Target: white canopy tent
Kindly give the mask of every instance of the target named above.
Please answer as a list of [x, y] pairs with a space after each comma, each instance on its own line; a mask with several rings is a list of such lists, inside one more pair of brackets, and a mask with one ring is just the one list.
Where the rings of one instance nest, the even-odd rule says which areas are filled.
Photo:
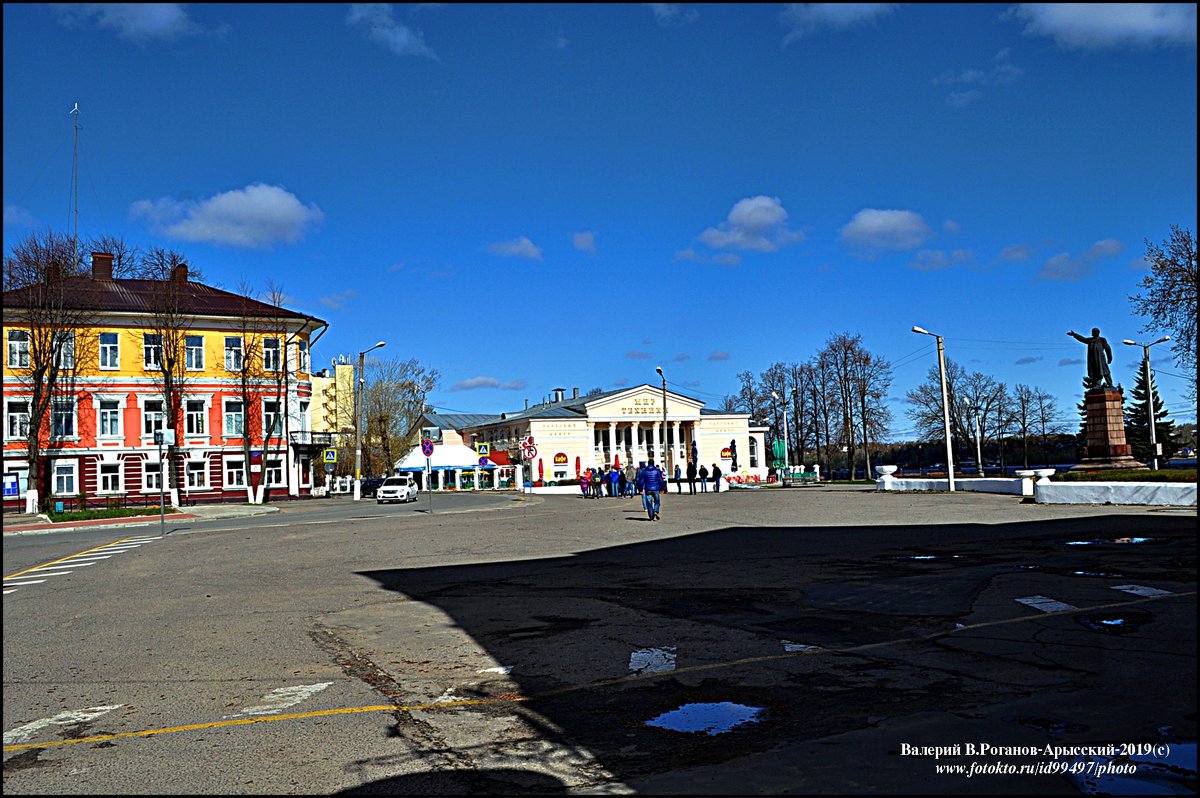
[[[435, 488], [439, 490], [451, 485], [457, 490], [462, 474], [467, 473], [493, 471], [499, 467], [488, 459], [485, 465], [480, 465], [480, 457], [473, 448], [460, 444], [440, 444], [434, 446], [433, 454], [428, 458], [423, 453], [420, 446], [414, 447], [407, 455], [395, 463], [394, 470], [398, 473], [407, 473], [422, 474], [426, 471], [426, 463], [428, 459], [430, 472], [439, 472], [433, 478]], [[498, 480], [492, 480], [494, 485]]]

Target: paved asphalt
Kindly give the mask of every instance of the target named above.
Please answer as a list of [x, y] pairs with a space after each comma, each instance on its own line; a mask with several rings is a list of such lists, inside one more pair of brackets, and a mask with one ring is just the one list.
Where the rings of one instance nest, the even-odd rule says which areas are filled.
[[[13, 794], [234, 793], [238, 794], [399, 793], [886, 794], [1196, 792], [1196, 509], [1036, 505], [1008, 495], [891, 493], [812, 486], [665, 498], [662, 522], [647, 522], [637, 500], [544, 496], [434, 497], [434, 505], [356, 506], [332, 500], [286, 503], [268, 517], [178, 520], [164, 537], [153, 528], [115, 530], [80, 557], [113, 556], [73, 570], [61, 537], [5, 535], [4, 791]], [[63, 572], [7, 592], [17, 567], [26, 580], [40, 562]]]

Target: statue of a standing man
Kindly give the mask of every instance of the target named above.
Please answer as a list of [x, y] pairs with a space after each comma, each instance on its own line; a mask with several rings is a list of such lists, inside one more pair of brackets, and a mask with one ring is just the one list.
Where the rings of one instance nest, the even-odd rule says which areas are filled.
[[1099, 388], [1112, 388], [1113, 385], [1109, 368], [1112, 358], [1112, 351], [1105, 338], [1101, 337], [1099, 328], [1093, 328], [1091, 337], [1085, 337], [1073, 331], [1068, 331], [1068, 335], [1087, 345], [1087, 376]]

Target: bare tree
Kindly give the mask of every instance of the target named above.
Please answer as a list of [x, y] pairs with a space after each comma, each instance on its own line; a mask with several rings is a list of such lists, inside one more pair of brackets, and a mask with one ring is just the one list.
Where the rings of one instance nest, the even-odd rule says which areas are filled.
[[25, 511], [33, 512], [48, 505], [51, 476], [41, 450], [54, 438], [75, 436], [74, 424], [78, 424], [76, 376], [97, 357], [96, 337], [78, 334], [95, 325], [98, 316], [92, 281], [84, 277], [70, 237], [49, 231], [33, 234], [18, 242], [4, 261], [4, 316], [8, 328], [7, 374], [20, 388], [10, 393], [21, 396], [28, 416], [23, 428], [9, 431], [23, 434], [27, 446], [28, 482]]
[[[1172, 349], [1178, 364], [1196, 374], [1197, 320], [1197, 294], [1198, 286], [1196, 244], [1190, 229], [1172, 225], [1170, 237], [1161, 245], [1146, 240], [1147, 252], [1145, 257], [1151, 266], [1151, 273], [1143, 278], [1140, 285], [1144, 292], [1129, 297], [1136, 313], [1147, 318], [1146, 324], [1141, 328], [1143, 332], [1169, 331], [1172, 336]], [[1189, 392], [1194, 403], [1197, 398], [1197, 384], [1200, 380], [1200, 375], [1192, 382]]]
[[369, 358], [366, 362], [368, 373], [368, 386], [363, 395], [364, 406], [367, 417], [367, 430], [364, 458], [369, 473], [380, 472], [380, 462], [389, 473], [394, 463], [418, 442], [417, 423], [424, 411], [426, 399], [436, 386], [439, 375], [436, 370], [427, 370], [415, 360]]

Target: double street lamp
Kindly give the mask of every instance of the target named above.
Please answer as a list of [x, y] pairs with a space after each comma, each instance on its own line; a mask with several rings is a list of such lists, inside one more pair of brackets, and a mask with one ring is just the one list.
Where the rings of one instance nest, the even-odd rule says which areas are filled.
[[[667, 415], [666, 380], [664, 373], [660, 366], [656, 366], [656, 371], [662, 380], [663, 425], [663, 438], [664, 448], [666, 451], [664, 459], [665, 467], [664, 473], [669, 476], [672, 472], [672, 453], [669, 438]], [[678, 444], [678, 440], [674, 443]]]
[[1123, 340], [1124, 344], [1134, 346], [1142, 346], [1144, 353], [1143, 364], [1144, 368], [1150, 429], [1150, 439], [1152, 458], [1152, 470], [1158, 470], [1158, 445], [1156, 439], [1154, 395], [1151, 386], [1151, 376], [1149, 348], [1154, 345], [1170, 340], [1170, 336], [1164, 336], [1159, 339], [1148, 344], [1143, 344], [1127, 339]]
[[936, 338], [941, 386], [941, 397], [943, 413], [947, 471], [949, 491], [954, 492], [955, 485], [952, 446], [945, 364], [943, 337], [932, 333], [918, 326], [912, 326], [913, 332], [932, 336]]
[[365, 354], [378, 348], [385, 346], [386, 342], [381, 341], [370, 348], [359, 353], [357, 389], [355, 393], [355, 477], [353, 497], [355, 501], [360, 500], [361, 496], [361, 400], [361, 396], [365, 388]]
[[[790, 473], [790, 460], [788, 452], [788, 448], [789, 438], [787, 420], [787, 408], [786, 403], [781, 403], [783, 426], [784, 460], [784, 471], [781, 480], [781, 484], [787, 484], [786, 481]], [[781, 401], [778, 393], [773, 390], [770, 395], [777, 401]]]

